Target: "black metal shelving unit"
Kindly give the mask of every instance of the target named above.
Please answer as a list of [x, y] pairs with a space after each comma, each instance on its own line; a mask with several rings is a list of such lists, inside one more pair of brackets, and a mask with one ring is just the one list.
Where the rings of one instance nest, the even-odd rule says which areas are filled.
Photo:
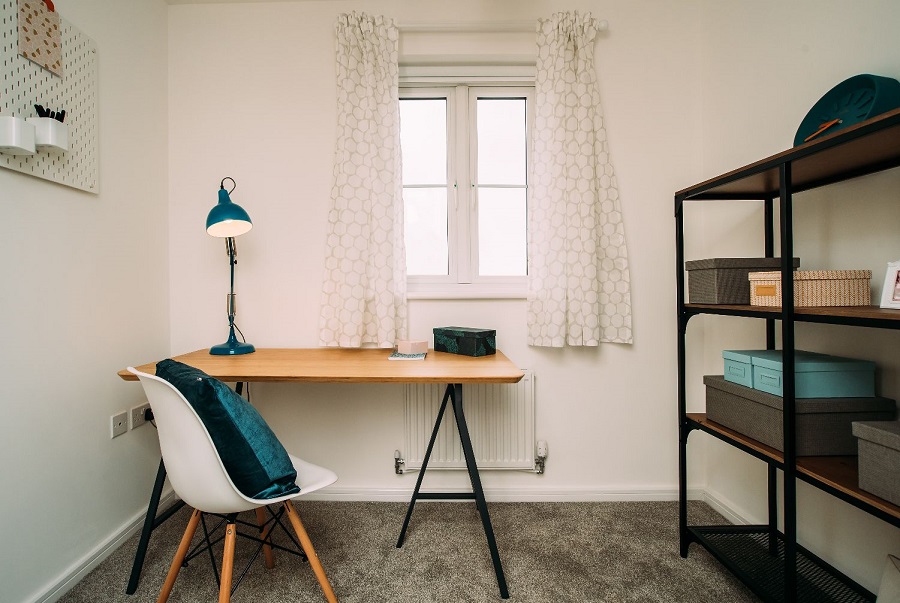
[[[900, 110], [895, 110], [685, 189], [675, 193], [678, 350], [679, 492], [680, 555], [686, 558], [691, 542], [699, 543], [765, 601], [874, 601], [875, 596], [797, 544], [796, 487], [797, 478], [899, 528], [900, 507], [857, 488], [856, 457], [796, 457], [795, 435], [794, 330], [796, 322], [812, 322], [884, 329], [900, 329], [900, 311], [875, 307], [795, 308], [793, 304], [793, 282], [791, 260], [794, 255], [792, 200], [793, 194], [900, 166]], [[704, 314], [749, 317], [765, 321], [768, 348], [775, 348], [775, 326], [780, 321], [783, 355], [784, 411], [783, 417], [784, 451], [779, 451], [708, 420], [703, 413], [686, 413], [686, 331], [691, 317]], [[765, 257], [773, 257], [775, 237], [774, 203], [778, 202], [779, 233], [783, 306], [779, 308], [685, 303], [684, 242], [684, 204], [709, 200], [760, 201], [764, 206]], [[700, 430], [765, 462], [768, 468], [768, 524], [753, 526], [688, 526], [687, 507], [687, 446], [690, 433]], [[778, 530], [777, 471], [783, 471], [782, 531]]]

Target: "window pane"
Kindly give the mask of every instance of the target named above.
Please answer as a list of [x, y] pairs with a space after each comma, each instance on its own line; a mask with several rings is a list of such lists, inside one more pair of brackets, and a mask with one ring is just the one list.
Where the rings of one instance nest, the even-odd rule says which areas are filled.
[[483, 184], [507, 184], [524, 185], [526, 181], [526, 108], [525, 99], [477, 98], [478, 183]]
[[478, 200], [479, 276], [526, 276], [526, 192], [524, 188], [491, 188], [479, 187]]
[[408, 275], [448, 275], [448, 235], [447, 208], [448, 190], [446, 186], [438, 188], [404, 188], [403, 192], [405, 215], [405, 240]]
[[404, 184], [447, 184], [447, 112], [446, 99], [400, 99], [402, 171]]

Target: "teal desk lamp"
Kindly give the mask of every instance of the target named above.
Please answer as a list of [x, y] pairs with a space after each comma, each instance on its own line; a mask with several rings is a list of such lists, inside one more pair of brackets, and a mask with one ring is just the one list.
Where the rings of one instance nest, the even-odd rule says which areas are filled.
[[[207, 233], [212, 236], [226, 239], [226, 250], [229, 256], [230, 272], [230, 292], [227, 296], [227, 311], [229, 323], [229, 334], [228, 339], [225, 343], [213, 346], [210, 350], [211, 355], [238, 355], [251, 353], [255, 351], [255, 347], [251, 344], [238, 341], [235, 335], [235, 328], [234, 320], [236, 309], [234, 286], [234, 275], [237, 252], [234, 238], [248, 232], [252, 227], [252, 223], [246, 211], [238, 205], [232, 202], [229, 195], [236, 187], [235, 181], [231, 177], [226, 177], [221, 181], [217, 205], [209, 212], [206, 223]], [[226, 191], [224, 185], [225, 180], [230, 180], [233, 184], [231, 191]]]

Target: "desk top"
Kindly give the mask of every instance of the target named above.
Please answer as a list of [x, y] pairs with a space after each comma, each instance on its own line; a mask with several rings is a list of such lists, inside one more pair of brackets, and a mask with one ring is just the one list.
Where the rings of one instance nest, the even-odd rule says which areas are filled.
[[[225, 382], [311, 382], [366, 383], [514, 383], [522, 379], [524, 372], [499, 351], [490, 356], [472, 357], [429, 350], [424, 360], [388, 360], [391, 349], [307, 348], [258, 348], [254, 353], [235, 356], [214, 356], [204, 349], [172, 358], [196, 368]], [[135, 367], [138, 371], [155, 374], [156, 361]], [[138, 378], [124, 369], [117, 373], [123, 380], [134, 381]]]

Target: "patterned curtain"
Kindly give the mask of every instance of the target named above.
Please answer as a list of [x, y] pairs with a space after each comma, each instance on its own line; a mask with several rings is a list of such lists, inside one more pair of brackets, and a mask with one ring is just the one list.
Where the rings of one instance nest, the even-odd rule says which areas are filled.
[[535, 118], [529, 214], [529, 271], [528, 340], [530, 345], [555, 347], [572, 346], [596, 346], [601, 342], [632, 343], [630, 281], [624, 231], [616, 180], [609, 155], [593, 59], [597, 22], [590, 14], [559, 13], [538, 22]]
[[337, 43], [338, 124], [331, 206], [328, 219], [326, 259], [320, 322], [320, 344], [327, 346], [358, 347], [365, 344], [391, 348], [398, 339], [405, 339], [407, 327], [406, 272], [403, 226], [398, 79], [398, 30], [392, 20], [355, 13], [340, 15], [335, 27]]

